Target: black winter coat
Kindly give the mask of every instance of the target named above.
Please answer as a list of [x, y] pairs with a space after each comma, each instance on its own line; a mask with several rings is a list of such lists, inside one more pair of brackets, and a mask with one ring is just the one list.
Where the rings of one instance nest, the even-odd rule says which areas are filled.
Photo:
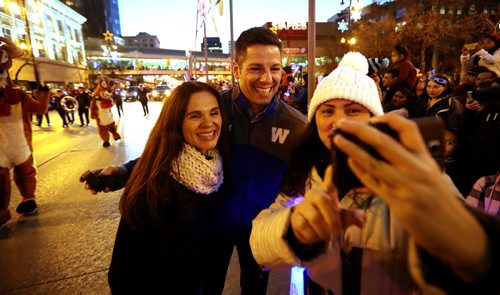
[[213, 209], [219, 197], [218, 193], [207, 195], [196, 194], [177, 182], [172, 180], [171, 188], [174, 198], [174, 202], [164, 209], [164, 219], [160, 228], [141, 228], [133, 231], [122, 219], [119, 225], [108, 276], [109, 284], [113, 294], [203, 294], [201, 290], [203, 274], [209, 266], [205, 263], [207, 253]]

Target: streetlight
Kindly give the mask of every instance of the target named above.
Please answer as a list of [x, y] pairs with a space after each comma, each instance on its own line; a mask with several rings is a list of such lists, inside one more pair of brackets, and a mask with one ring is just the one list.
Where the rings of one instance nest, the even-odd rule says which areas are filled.
[[[348, 21], [346, 22], [343, 18], [338, 24], [338, 29], [343, 33], [351, 29], [351, 27], [352, 21], [356, 22], [357, 21], [361, 18], [362, 6], [360, 0], [356, 0], [356, 2], [353, 6], [352, 0], [349, 1], [349, 5], [348, 16], [347, 14]], [[356, 38], [352, 37], [348, 40], [344, 37], [342, 37], [340, 41], [341, 44], [345, 44], [347, 43], [352, 46], [353, 45], [357, 42]], [[342, 0], [340, 5], [344, 5], [344, 1]]]

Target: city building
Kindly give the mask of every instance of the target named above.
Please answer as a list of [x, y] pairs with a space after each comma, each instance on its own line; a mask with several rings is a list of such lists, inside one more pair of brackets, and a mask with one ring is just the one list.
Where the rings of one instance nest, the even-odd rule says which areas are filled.
[[[46, 0], [42, 1], [30, 0], [23, 1], [11, 0], [9, 1], [0, 1], [0, 35], [10, 39], [27, 52], [24, 57], [15, 59], [9, 72], [11, 79], [21, 86], [32, 87], [36, 84], [37, 77], [40, 83], [52, 86], [63, 86], [73, 83], [86, 83], [86, 56], [82, 33], [82, 24], [86, 21], [84, 17], [58, 0]], [[26, 7], [21, 6], [25, 2]]]
[[151, 35], [145, 32], [141, 32], [135, 36], [123, 36], [123, 38], [125, 46], [144, 48], [160, 48], [160, 42], [156, 35]]
[[[223, 53], [222, 44], [219, 37], [207, 37], [207, 48], [208, 52], [219, 53]], [[204, 46], [205, 44], [204, 39], [203, 42], [201, 44], [201, 51], [204, 51]]]
[[[112, 33], [116, 39], [121, 37], [121, 26], [119, 13], [118, 0], [61, 0], [67, 5], [75, 10], [82, 15], [87, 18], [87, 22], [83, 26], [84, 38], [102, 38], [102, 34], [108, 31]], [[114, 40], [119, 44], [121, 40]]]

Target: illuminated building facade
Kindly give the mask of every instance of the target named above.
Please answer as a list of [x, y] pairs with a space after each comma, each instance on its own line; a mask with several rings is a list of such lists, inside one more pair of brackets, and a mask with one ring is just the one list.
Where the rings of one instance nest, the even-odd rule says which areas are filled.
[[[167, 83], [173, 79], [180, 82], [188, 79], [204, 77], [205, 73], [204, 52], [187, 52], [183, 50], [179, 50], [156, 48], [147, 48], [124, 46], [117, 46], [113, 55], [107, 53], [102, 50], [101, 39], [92, 40], [88, 39], [87, 44], [89, 75], [90, 80], [102, 74], [124, 81], [131, 85], [136, 85], [142, 83], [156, 84]], [[209, 80], [215, 81], [231, 80], [230, 62], [230, 58], [228, 54], [216, 53], [208, 53], [208, 64]]]
[[[23, 1], [13, 0], [0, 0], [0, 35], [10, 39], [27, 52], [24, 57], [14, 60], [13, 65], [9, 72], [11, 79], [19, 85], [30, 87], [36, 82], [34, 70], [38, 71], [41, 83], [51, 86], [62, 86], [74, 83], [82, 83], [86, 81], [86, 56], [82, 33], [82, 25], [86, 20], [85, 18], [58, 0], [25, 0], [24, 8]], [[25, 23], [28, 18], [28, 25]]]

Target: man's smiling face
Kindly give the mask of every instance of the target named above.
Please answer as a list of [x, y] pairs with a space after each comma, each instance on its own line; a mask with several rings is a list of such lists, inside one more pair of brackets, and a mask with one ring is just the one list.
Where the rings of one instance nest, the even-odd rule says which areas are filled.
[[246, 52], [242, 60], [234, 65], [236, 75], [239, 79], [239, 85], [242, 92], [249, 101], [249, 106], [251, 111], [255, 115], [263, 110], [271, 101], [274, 95], [278, 92], [281, 79], [281, 52], [278, 46], [270, 45], [264, 45], [256, 44], [247, 47]]

